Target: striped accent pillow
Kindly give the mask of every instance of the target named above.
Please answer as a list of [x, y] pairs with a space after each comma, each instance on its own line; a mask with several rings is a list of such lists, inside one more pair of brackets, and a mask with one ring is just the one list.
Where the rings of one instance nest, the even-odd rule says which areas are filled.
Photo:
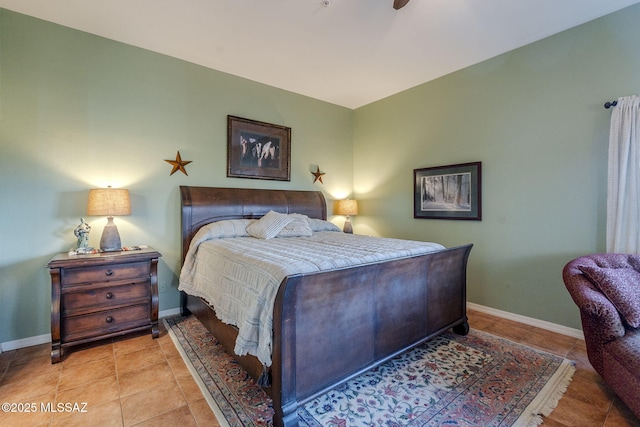
[[294, 220], [294, 217], [271, 210], [265, 215], [263, 217], [247, 226], [246, 230], [248, 234], [254, 237], [267, 240], [276, 237], [281, 230], [287, 225]]
[[276, 237], [307, 237], [312, 236], [313, 232], [309, 224], [308, 218], [306, 215], [298, 214], [289, 214], [294, 220], [288, 224], [280, 231]]

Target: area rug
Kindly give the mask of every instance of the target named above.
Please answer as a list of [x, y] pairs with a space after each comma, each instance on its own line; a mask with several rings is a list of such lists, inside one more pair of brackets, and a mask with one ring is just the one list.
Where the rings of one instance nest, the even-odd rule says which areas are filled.
[[[575, 370], [573, 363], [569, 360], [472, 329], [466, 337], [445, 333], [377, 367], [310, 402], [298, 411], [301, 427], [399, 426], [536, 426], [553, 410], [567, 387]], [[168, 331], [222, 426], [243, 427], [272, 425], [273, 409], [271, 399], [239, 366], [210, 333], [193, 316], [164, 318]]]

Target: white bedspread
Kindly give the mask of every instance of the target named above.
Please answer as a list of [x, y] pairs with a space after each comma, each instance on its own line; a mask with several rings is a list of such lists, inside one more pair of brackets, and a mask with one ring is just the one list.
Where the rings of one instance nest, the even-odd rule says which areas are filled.
[[212, 306], [220, 320], [238, 327], [239, 332], [234, 351], [239, 355], [253, 354], [266, 366], [271, 366], [273, 307], [279, 286], [285, 277], [295, 274], [332, 270], [373, 263], [396, 258], [404, 258], [443, 249], [442, 244], [346, 234], [330, 231], [314, 232], [311, 237], [278, 238], [263, 240], [248, 236], [244, 228], [253, 220], [234, 220], [220, 222], [203, 227], [193, 239], [181, 271], [179, 289], [191, 295], [202, 297]]

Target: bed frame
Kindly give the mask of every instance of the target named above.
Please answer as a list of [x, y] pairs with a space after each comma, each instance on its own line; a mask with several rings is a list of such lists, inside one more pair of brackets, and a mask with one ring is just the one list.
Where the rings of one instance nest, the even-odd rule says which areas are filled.
[[[466, 313], [466, 266], [472, 244], [409, 258], [327, 272], [289, 276], [283, 280], [276, 297], [273, 319], [273, 344], [272, 365], [269, 371], [270, 385], [264, 388], [273, 400], [275, 426], [293, 427], [298, 425], [297, 409], [321, 394], [387, 360], [451, 328], [457, 333], [465, 335], [469, 330]], [[202, 226], [219, 220], [261, 217], [270, 210], [286, 213], [301, 213], [313, 218], [326, 219], [327, 211], [325, 199], [322, 192], [181, 186], [182, 255], [183, 261], [194, 233]], [[265, 378], [262, 364], [254, 356], [236, 356], [233, 351], [237, 329], [218, 320], [210, 307], [199, 298], [182, 293], [182, 313], [195, 315], [254, 379]]]

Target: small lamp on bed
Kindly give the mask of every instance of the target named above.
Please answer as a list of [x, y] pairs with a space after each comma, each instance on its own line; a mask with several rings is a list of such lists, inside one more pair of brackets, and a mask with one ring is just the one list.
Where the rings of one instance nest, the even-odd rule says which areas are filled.
[[356, 200], [347, 199], [338, 201], [337, 208], [337, 215], [346, 215], [345, 225], [344, 223], [343, 232], [351, 234], [353, 233], [352, 225], [350, 221], [350, 215], [358, 215], [358, 206]]
[[104, 228], [100, 242], [100, 249], [105, 252], [114, 251], [118, 251], [122, 250], [120, 236], [117, 228], [113, 221], [113, 216], [127, 215], [131, 215], [129, 191], [125, 189], [115, 189], [110, 187], [106, 188], [91, 189], [89, 193], [89, 197], [87, 209], [87, 214], [94, 216], [107, 216], [107, 223]]

